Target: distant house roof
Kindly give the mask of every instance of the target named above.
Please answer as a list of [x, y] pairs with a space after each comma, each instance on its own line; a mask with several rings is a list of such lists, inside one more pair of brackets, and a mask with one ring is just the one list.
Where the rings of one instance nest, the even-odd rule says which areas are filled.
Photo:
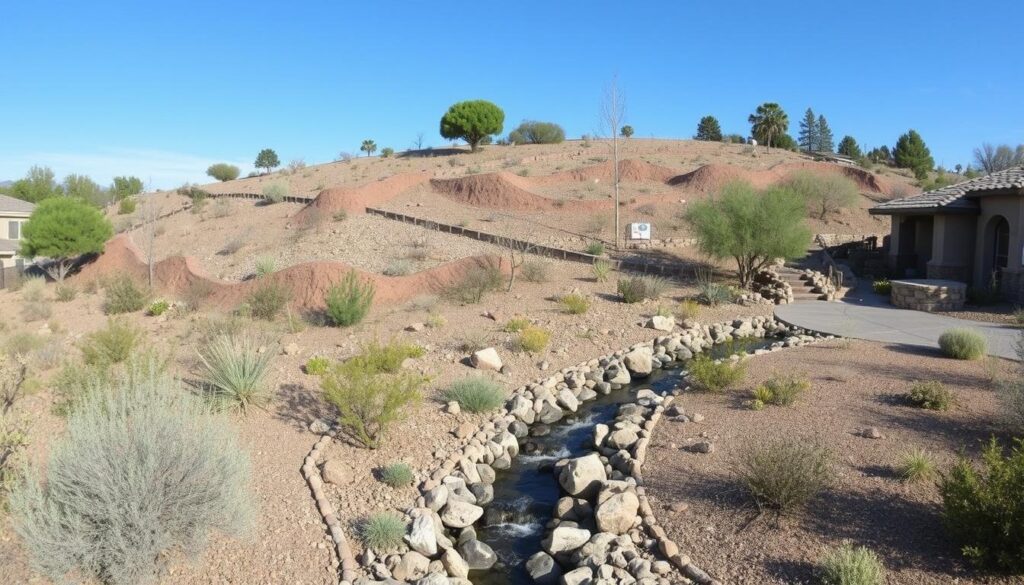
[[889, 201], [869, 209], [871, 214], [896, 214], [916, 212], [930, 213], [943, 212], [973, 212], [979, 208], [975, 197], [1009, 191], [1024, 190], [1024, 166], [1009, 169], [934, 190], [918, 195]]
[[20, 199], [15, 198], [0, 194], [0, 213], [7, 212], [31, 214], [35, 207], [33, 204]]

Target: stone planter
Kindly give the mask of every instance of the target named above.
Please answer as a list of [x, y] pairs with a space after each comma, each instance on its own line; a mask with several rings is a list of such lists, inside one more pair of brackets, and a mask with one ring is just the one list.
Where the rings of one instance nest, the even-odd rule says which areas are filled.
[[966, 298], [966, 283], [948, 280], [915, 279], [911, 280], [891, 280], [891, 302], [895, 307], [929, 312], [958, 310], [963, 308]]

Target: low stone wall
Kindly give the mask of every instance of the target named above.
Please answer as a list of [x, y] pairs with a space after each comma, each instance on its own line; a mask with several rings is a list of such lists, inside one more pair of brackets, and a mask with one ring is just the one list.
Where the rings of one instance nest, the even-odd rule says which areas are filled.
[[895, 280], [891, 281], [891, 301], [894, 306], [901, 308], [931, 312], [957, 310], [963, 308], [966, 298], [967, 285], [961, 282], [946, 280]]

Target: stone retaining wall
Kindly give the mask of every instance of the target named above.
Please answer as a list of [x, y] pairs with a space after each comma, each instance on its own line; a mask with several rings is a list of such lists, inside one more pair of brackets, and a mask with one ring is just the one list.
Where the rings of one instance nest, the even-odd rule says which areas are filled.
[[891, 285], [891, 301], [894, 306], [901, 308], [931, 312], [936, 311], [948, 311], [962, 309], [966, 300], [966, 284], [961, 282], [946, 280], [892, 280]]

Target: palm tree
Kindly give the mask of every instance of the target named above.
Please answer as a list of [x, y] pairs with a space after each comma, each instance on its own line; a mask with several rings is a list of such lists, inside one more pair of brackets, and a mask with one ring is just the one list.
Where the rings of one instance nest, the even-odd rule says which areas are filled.
[[363, 141], [360, 150], [366, 152], [368, 157], [377, 150], [377, 144], [372, 140], [368, 139]]
[[752, 125], [752, 132], [755, 138], [763, 141], [769, 150], [772, 143], [772, 139], [785, 133], [788, 129], [788, 116], [777, 103], [767, 102], [758, 106], [755, 114], [750, 115], [748, 120]]

